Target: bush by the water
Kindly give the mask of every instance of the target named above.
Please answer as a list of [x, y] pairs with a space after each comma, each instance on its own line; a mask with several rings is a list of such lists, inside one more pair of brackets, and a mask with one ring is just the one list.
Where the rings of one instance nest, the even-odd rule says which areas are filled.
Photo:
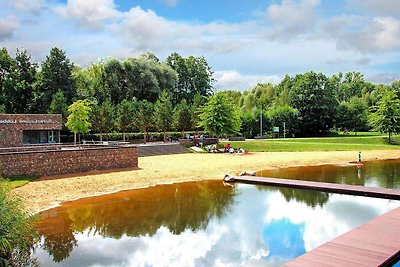
[[35, 218], [34, 216], [30, 216], [24, 209], [21, 201], [18, 197], [10, 196], [8, 187], [6, 182], [0, 178], [0, 248], [0, 267], [29, 266], [39, 266], [36, 260], [30, 258], [30, 250], [37, 237], [37, 235], [33, 225]]

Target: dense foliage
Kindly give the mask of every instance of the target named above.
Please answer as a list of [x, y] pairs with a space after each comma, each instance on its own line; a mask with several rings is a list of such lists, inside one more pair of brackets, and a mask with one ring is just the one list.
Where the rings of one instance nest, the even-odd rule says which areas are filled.
[[30, 259], [30, 249], [37, 237], [36, 233], [33, 227], [34, 217], [29, 216], [24, 210], [21, 202], [18, 198], [9, 196], [6, 183], [0, 179], [0, 213], [1, 217], [0, 230], [0, 266], [39, 266], [33, 259]]
[[[117, 132], [142, 132], [145, 139], [147, 131], [194, 131], [205, 130], [214, 135], [242, 135], [250, 138], [260, 135], [271, 135], [273, 127], [279, 127], [279, 136], [322, 136], [332, 129], [346, 131], [365, 131], [374, 128], [389, 133], [396, 132], [394, 120], [386, 120], [383, 124], [386, 128], [377, 125], [377, 119], [371, 113], [382, 112], [382, 98], [389, 89], [395, 92], [394, 99], [400, 99], [400, 80], [390, 85], [378, 85], [365, 81], [363, 75], [358, 72], [339, 73], [329, 77], [321, 73], [309, 72], [292, 77], [288, 75], [277, 85], [265, 83], [243, 92], [235, 91], [224, 91], [217, 94], [213, 91], [213, 72], [204, 57], [189, 56], [185, 58], [177, 53], [172, 53], [164, 62], [148, 51], [136, 57], [122, 60], [111, 58], [103, 59], [85, 68], [78, 67], [68, 59], [65, 52], [58, 48], [52, 48], [49, 54], [41, 64], [32, 63], [30, 55], [24, 50], [17, 50], [13, 58], [4, 47], [0, 52], [0, 112], [11, 113], [53, 113], [62, 114], [64, 125], [70, 113], [67, 108], [76, 101], [85, 101], [91, 109], [88, 122], [92, 125], [90, 132], [103, 134]], [[216, 105], [214, 96], [219, 94], [225, 103], [218, 112], [210, 113], [211, 107]], [[226, 129], [211, 128], [210, 122], [214, 120], [215, 124], [223, 119], [233, 122], [234, 126], [226, 124]], [[225, 112], [225, 108], [229, 110], [233, 108], [236, 112]]]

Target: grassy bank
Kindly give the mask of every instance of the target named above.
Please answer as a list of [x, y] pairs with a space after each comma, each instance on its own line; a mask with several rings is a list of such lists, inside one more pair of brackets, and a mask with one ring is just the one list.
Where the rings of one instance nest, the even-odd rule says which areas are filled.
[[221, 142], [224, 144], [229, 143], [236, 148], [240, 147], [248, 151], [257, 152], [282, 152], [305, 151], [359, 151], [382, 150], [387, 150], [400, 149], [399, 145], [390, 144], [381, 136], [356, 136], [351, 136], [330, 137], [320, 138], [300, 138], [278, 139], [255, 140], [251, 140], [239, 142]]
[[0, 180], [0, 183], [2, 183], [6, 185], [10, 190], [15, 188], [20, 187], [28, 183], [37, 178], [37, 177], [19, 176], [11, 176], [7, 177], [1, 177], [5, 180]]

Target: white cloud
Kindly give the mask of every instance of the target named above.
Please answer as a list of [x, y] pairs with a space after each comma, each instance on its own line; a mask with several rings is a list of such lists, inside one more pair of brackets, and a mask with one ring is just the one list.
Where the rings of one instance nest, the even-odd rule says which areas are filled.
[[390, 84], [395, 81], [400, 79], [400, 75], [397, 71], [397, 73], [393, 73], [380, 73], [372, 75], [366, 77], [366, 80], [376, 83], [381, 84]]
[[398, 16], [400, 13], [400, 4], [399, 0], [347, 0], [347, 6], [350, 8], [360, 10], [360, 9], [364, 11], [374, 15], [387, 16], [387, 15], [394, 16]]
[[322, 25], [323, 33], [325, 37], [333, 39], [336, 43], [339, 49], [354, 49], [364, 53], [371, 53], [377, 51], [392, 51], [400, 48], [400, 21], [392, 17], [376, 17], [371, 20], [367, 17], [353, 16], [348, 16], [345, 15], [336, 17], [327, 21]]
[[268, 37], [275, 39], [289, 39], [297, 37], [302, 34], [308, 32], [314, 28], [316, 20], [315, 9], [320, 3], [320, 0], [284, 0], [279, 4], [272, 4], [268, 7], [267, 14], [267, 18], [272, 22], [273, 26], [268, 32]]
[[143, 50], [149, 49], [156, 52], [168, 50], [170, 52], [175, 50], [186, 51], [189, 53], [228, 53], [241, 49], [245, 43], [238, 35], [244, 33], [243, 29], [248, 28], [250, 24], [230, 24], [213, 22], [208, 24], [194, 24], [172, 21], [158, 15], [152, 10], [143, 10], [139, 5], [121, 15], [121, 20], [109, 26], [116, 35], [122, 37], [122, 40], [134, 49]]
[[7, 3], [7, 4], [13, 8], [19, 10], [17, 11], [32, 12], [38, 12], [42, 10], [44, 8], [45, 4], [44, 0], [8, 0]]
[[118, 18], [120, 16], [120, 12], [116, 10], [115, 5], [113, 0], [69, 0], [65, 6], [59, 6], [55, 8], [55, 11], [66, 19], [70, 19], [76, 22], [79, 27], [94, 29], [101, 27], [106, 20]]
[[11, 38], [13, 34], [19, 27], [19, 22], [17, 18], [13, 16], [8, 16], [10, 17], [7, 17], [0, 19], [0, 41], [2, 41]]
[[259, 83], [271, 83], [276, 84], [280, 82], [281, 78], [273, 75], [269, 76], [251, 75], [244, 75], [234, 70], [227, 71], [218, 71], [214, 73], [214, 76], [217, 81], [214, 87], [218, 90], [237, 90], [242, 91], [251, 89]]

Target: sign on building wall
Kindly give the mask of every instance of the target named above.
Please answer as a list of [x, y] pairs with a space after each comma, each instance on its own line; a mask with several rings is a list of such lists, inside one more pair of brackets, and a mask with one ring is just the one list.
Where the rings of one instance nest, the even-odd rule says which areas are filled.
[[34, 119], [2, 119], [4, 120], [0, 120], [0, 124], [45, 124], [54, 123], [53, 120], [49, 119], [40, 119], [42, 120]]

